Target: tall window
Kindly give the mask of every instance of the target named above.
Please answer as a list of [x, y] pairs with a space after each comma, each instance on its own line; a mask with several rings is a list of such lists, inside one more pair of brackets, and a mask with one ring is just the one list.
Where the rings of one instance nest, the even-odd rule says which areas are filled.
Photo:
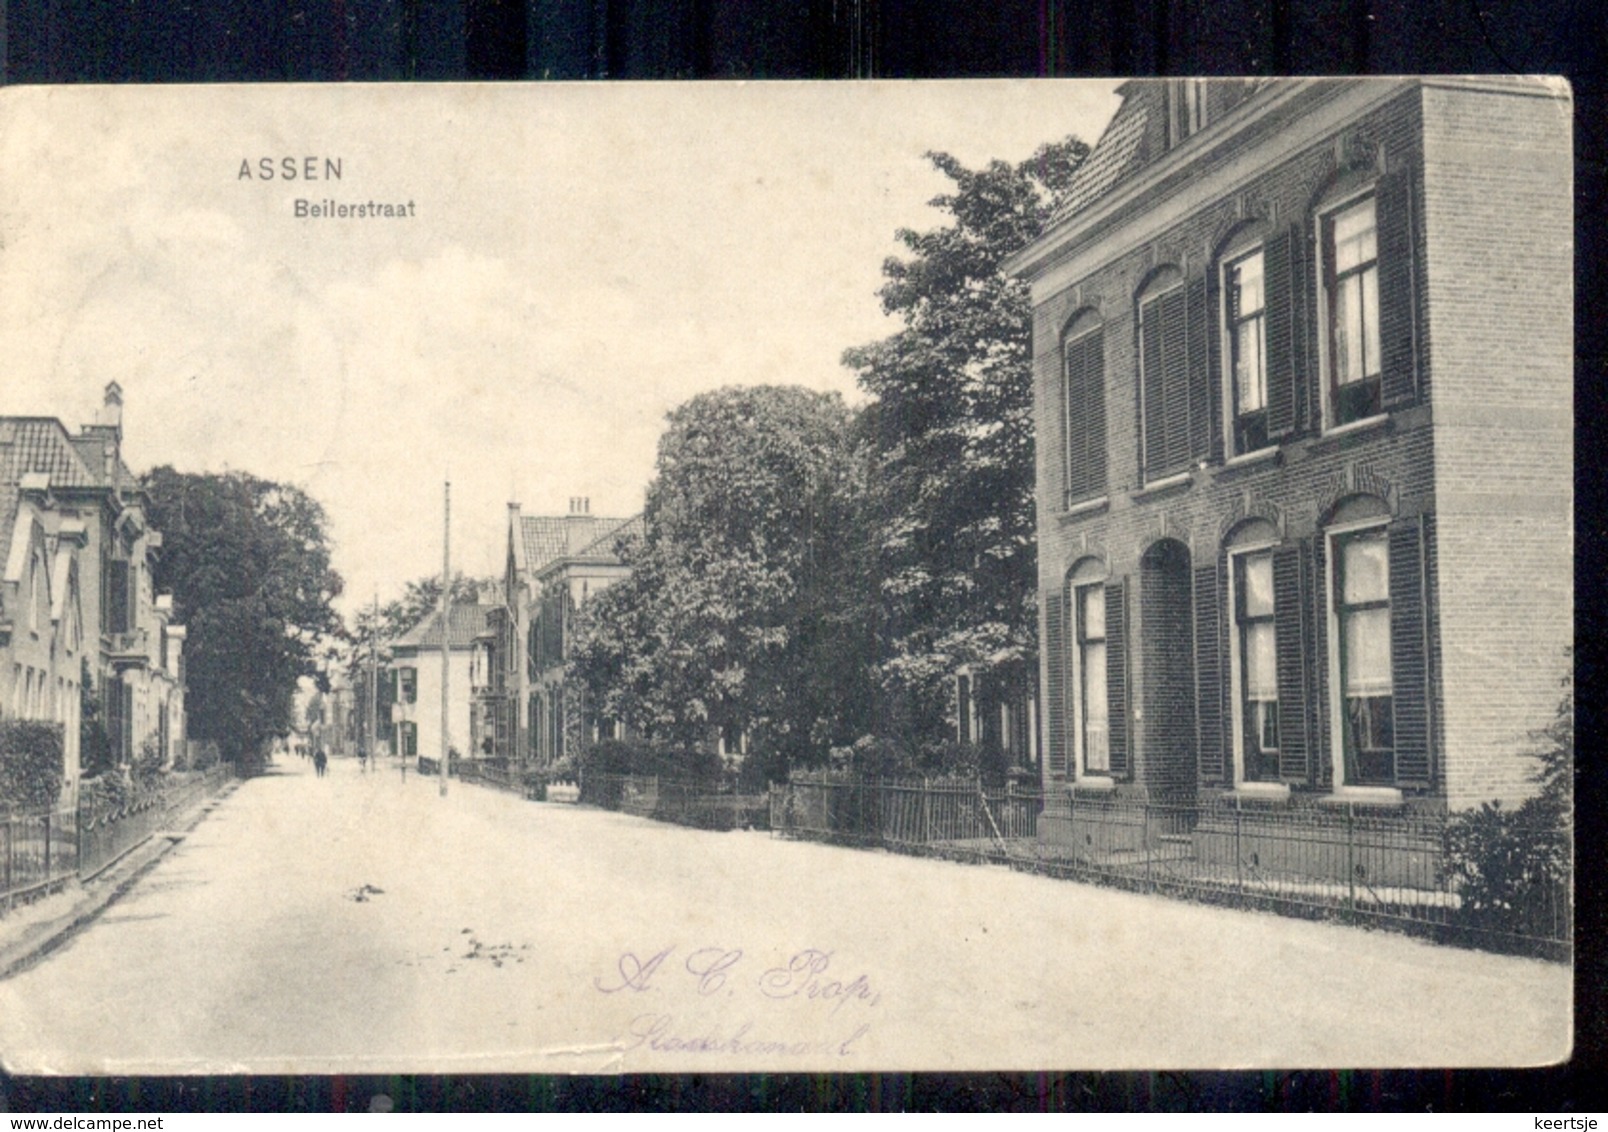
[[399, 688], [399, 700], [404, 703], [415, 703], [417, 699], [417, 674], [415, 669], [410, 667], [398, 668]]
[[1276, 637], [1272, 550], [1258, 550], [1233, 557], [1235, 640], [1238, 680], [1237, 694], [1243, 779], [1247, 781], [1277, 781], [1279, 777], [1279, 722], [1276, 665]]
[[1084, 773], [1107, 774], [1110, 770], [1106, 648], [1105, 591], [1103, 583], [1078, 587], [1075, 591], [1077, 684], [1078, 691], [1077, 712], [1078, 745]]
[[1255, 451], [1268, 446], [1268, 387], [1264, 286], [1264, 257], [1260, 248], [1227, 264], [1224, 269], [1225, 312], [1233, 423], [1234, 450], [1236, 454]]
[[1091, 314], [1074, 321], [1063, 344], [1063, 430], [1065, 438], [1065, 506], [1099, 497], [1106, 491], [1103, 333], [1097, 317]]
[[1382, 412], [1379, 319], [1377, 239], [1375, 198], [1368, 196], [1337, 209], [1322, 218], [1323, 254], [1328, 321], [1327, 354], [1329, 389], [1329, 422], [1333, 427], [1369, 417]]
[[398, 753], [403, 757], [417, 757], [417, 725], [412, 722], [404, 721], [397, 724], [398, 734]]
[[1389, 561], [1386, 528], [1376, 527], [1336, 535], [1333, 539], [1335, 616], [1340, 693], [1345, 785], [1392, 785], [1395, 779]]

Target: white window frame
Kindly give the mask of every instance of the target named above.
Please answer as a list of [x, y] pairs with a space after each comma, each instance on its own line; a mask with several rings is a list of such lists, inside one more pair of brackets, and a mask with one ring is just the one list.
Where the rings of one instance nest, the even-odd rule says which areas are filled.
[[[1242, 688], [1243, 663], [1238, 594], [1240, 560], [1247, 556], [1272, 552], [1278, 544], [1277, 539], [1258, 539], [1228, 548], [1229, 569], [1228, 574], [1227, 606], [1230, 641], [1230, 690], [1234, 788], [1244, 792], [1269, 792], [1287, 796], [1289, 786], [1275, 780], [1249, 779], [1245, 772], [1244, 727], [1244, 710]], [[1275, 593], [1274, 604], [1274, 633], [1277, 640], [1277, 598]]]
[[[1090, 770], [1087, 765], [1086, 734], [1086, 714], [1083, 647], [1082, 643], [1083, 591], [1098, 590], [1103, 604], [1105, 600], [1106, 577], [1095, 579], [1074, 580], [1069, 586], [1072, 607], [1070, 622], [1070, 673], [1072, 697], [1073, 760], [1074, 782], [1108, 784], [1114, 782], [1109, 766], [1110, 757], [1109, 744], [1109, 688], [1107, 688], [1107, 769]], [[1108, 649], [1109, 631], [1100, 639]]]
[[1235, 343], [1233, 313], [1230, 301], [1230, 274], [1232, 269], [1254, 256], [1263, 257], [1263, 291], [1259, 322], [1264, 397], [1263, 414], [1267, 413], [1268, 388], [1271, 378], [1268, 368], [1267, 343], [1267, 297], [1265, 241], [1259, 233], [1256, 237], [1232, 241], [1218, 263], [1219, 294], [1218, 333], [1220, 343], [1223, 423], [1226, 461], [1247, 457], [1278, 447], [1270, 431], [1265, 443], [1257, 448], [1241, 448], [1237, 441], [1238, 403], [1236, 375], [1234, 371]]
[[1371, 199], [1374, 207], [1375, 254], [1373, 262], [1375, 285], [1374, 323], [1377, 329], [1381, 312], [1378, 290], [1380, 263], [1378, 240], [1380, 218], [1377, 185], [1371, 181], [1324, 204], [1315, 214], [1316, 225], [1313, 235], [1317, 254], [1313, 258], [1315, 271], [1318, 314], [1321, 418], [1324, 433], [1366, 428], [1384, 418], [1382, 358], [1380, 362], [1381, 406], [1378, 412], [1348, 422], [1339, 422], [1336, 410], [1336, 396], [1339, 387], [1335, 379], [1335, 363], [1333, 355], [1332, 300], [1329, 284], [1330, 262], [1334, 254], [1326, 233], [1330, 221], [1338, 214], [1367, 199]]
[[[1337, 523], [1324, 529], [1325, 549], [1325, 614], [1327, 629], [1327, 664], [1329, 696], [1326, 709], [1329, 713], [1331, 742], [1333, 751], [1331, 788], [1335, 795], [1354, 799], [1399, 802], [1402, 797], [1401, 789], [1394, 786], [1352, 784], [1345, 781], [1345, 692], [1341, 662], [1341, 629], [1338, 612], [1339, 594], [1337, 587], [1340, 566], [1337, 544], [1348, 536], [1371, 530], [1385, 532], [1388, 541], [1389, 516], [1372, 516], [1350, 522]], [[1394, 588], [1388, 573], [1388, 552], [1387, 548], [1387, 593], [1394, 602]]]

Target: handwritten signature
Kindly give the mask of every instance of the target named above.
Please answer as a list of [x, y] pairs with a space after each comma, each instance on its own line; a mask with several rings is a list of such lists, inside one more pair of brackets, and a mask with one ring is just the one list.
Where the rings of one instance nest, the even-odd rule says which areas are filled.
[[[881, 995], [864, 972], [847, 979], [832, 972], [833, 952], [810, 947], [796, 952], [784, 965], [768, 967], [756, 976], [747, 975], [743, 968], [743, 950], [704, 946], [686, 953], [679, 964], [699, 996], [709, 997], [724, 990], [729, 997], [741, 989], [755, 990], [765, 998], [775, 1001], [800, 999], [830, 1004], [829, 1014], [836, 1014], [846, 1003], [857, 1002], [873, 1007], [879, 1004]], [[627, 951], [618, 957], [614, 971], [606, 977], [594, 977], [594, 988], [605, 994], [657, 990], [655, 980], [678, 950], [672, 946], [647, 955]]]
[[645, 1013], [632, 1018], [624, 1038], [626, 1051], [642, 1048], [661, 1053], [806, 1056], [813, 1055], [847, 1057], [859, 1052], [852, 1047], [870, 1032], [869, 1024], [861, 1024], [844, 1038], [825, 1040], [793, 1040], [753, 1034], [754, 1023], [746, 1020], [728, 1033], [723, 1027], [711, 1025], [699, 1032], [678, 1032], [676, 1017], [668, 1014]]

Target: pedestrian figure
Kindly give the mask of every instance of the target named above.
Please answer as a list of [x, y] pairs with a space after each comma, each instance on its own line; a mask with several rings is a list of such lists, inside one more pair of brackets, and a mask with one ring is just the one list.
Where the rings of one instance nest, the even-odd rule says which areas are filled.
[[327, 757], [322, 747], [315, 750], [313, 757], [315, 769], [317, 776], [322, 777], [325, 775], [327, 764]]

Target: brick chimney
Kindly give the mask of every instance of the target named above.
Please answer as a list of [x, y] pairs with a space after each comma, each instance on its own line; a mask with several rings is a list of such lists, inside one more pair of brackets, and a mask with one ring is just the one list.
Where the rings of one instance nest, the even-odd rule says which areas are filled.
[[566, 544], [566, 553], [570, 555], [576, 554], [595, 539], [595, 521], [590, 512], [590, 502], [588, 497], [571, 497], [569, 501], [569, 511], [565, 520]]

